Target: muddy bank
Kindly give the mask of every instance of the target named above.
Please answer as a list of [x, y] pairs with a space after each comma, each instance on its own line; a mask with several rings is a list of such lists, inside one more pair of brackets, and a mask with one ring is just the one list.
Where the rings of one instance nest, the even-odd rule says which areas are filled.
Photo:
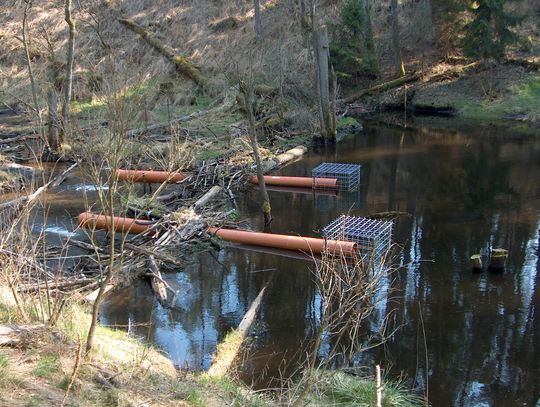
[[380, 113], [382, 111], [406, 111], [410, 114], [445, 116], [476, 120], [491, 121], [498, 120], [522, 122], [537, 127], [540, 122], [540, 72], [536, 66], [522, 66], [515, 63], [498, 64], [490, 63], [483, 63], [462, 71], [458, 69], [440, 64], [418, 79], [360, 101], [361, 110]]

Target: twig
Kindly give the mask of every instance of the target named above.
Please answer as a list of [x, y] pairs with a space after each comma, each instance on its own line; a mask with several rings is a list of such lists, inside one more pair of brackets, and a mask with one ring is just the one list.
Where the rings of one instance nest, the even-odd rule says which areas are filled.
[[82, 351], [82, 343], [79, 333], [78, 336], [78, 344], [76, 358], [72, 373], [67, 387], [63, 398], [60, 405], [62, 407], [64, 406], [70, 391], [76, 379], [77, 374], [79, 370], [80, 366]]

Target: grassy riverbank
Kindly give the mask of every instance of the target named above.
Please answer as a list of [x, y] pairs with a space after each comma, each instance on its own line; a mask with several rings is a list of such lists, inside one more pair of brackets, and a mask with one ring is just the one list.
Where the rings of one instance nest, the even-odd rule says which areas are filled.
[[[80, 368], [72, 386], [66, 406], [137, 406], [143, 404], [149, 406], [175, 406], [262, 405], [266, 403], [261, 397], [229, 379], [211, 380], [204, 375], [178, 371], [167, 357], [153, 347], [143, 343], [137, 338], [129, 336], [125, 331], [99, 326], [96, 335], [96, 345], [89, 359], [81, 359]], [[21, 346], [0, 348], [0, 405], [13, 406], [59, 406], [65, 394], [66, 389], [72, 378], [73, 367], [78, 359], [79, 345], [84, 342], [90, 316], [84, 306], [75, 304], [68, 306], [56, 326], [39, 330], [26, 336]], [[18, 325], [17, 308], [6, 304], [6, 294], [0, 301], [0, 324]]]
[[[267, 406], [290, 405], [303, 385], [301, 381], [291, 387], [285, 386], [281, 391], [255, 392], [228, 376], [212, 377], [205, 374], [177, 370], [170, 360], [157, 349], [124, 332], [99, 325], [96, 333], [95, 347], [88, 359], [80, 355], [89, 324], [90, 316], [85, 306], [75, 303], [66, 307], [56, 326], [33, 330], [42, 326], [38, 322], [25, 326], [29, 331], [20, 346], [0, 347], [0, 405], [13, 406], [60, 406], [67, 388], [71, 386], [65, 406], [222, 406]], [[312, 376], [312, 388], [302, 405], [322, 406], [335, 405], [345, 406], [376, 405], [376, 387], [373, 378], [363, 378], [339, 372], [321, 371]], [[386, 383], [384, 393], [383, 406], [420, 406], [420, 399], [398, 384]], [[0, 287], [0, 325], [18, 326], [18, 311], [10, 297], [8, 290]], [[80, 366], [74, 378], [73, 371], [76, 364]]]

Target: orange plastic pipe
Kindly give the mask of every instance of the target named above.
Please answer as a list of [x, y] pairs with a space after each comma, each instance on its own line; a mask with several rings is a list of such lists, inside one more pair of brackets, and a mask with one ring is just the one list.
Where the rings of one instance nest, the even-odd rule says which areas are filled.
[[[139, 234], [144, 232], [155, 223], [151, 221], [122, 217], [114, 217], [114, 229], [119, 232]], [[87, 228], [92, 228], [106, 230], [110, 229], [112, 222], [110, 216], [96, 214], [89, 212], [85, 212], [78, 215], [78, 222], [79, 226]]]
[[352, 242], [297, 236], [255, 232], [242, 230], [209, 228], [208, 232], [225, 240], [239, 243], [284, 249], [287, 250], [296, 250], [308, 253], [320, 254], [326, 251], [332, 254], [343, 254], [347, 256], [352, 256], [358, 252], [358, 248], [356, 243]]
[[[338, 182], [336, 178], [324, 178], [298, 177], [276, 176], [264, 176], [265, 184], [269, 185], [282, 186], [296, 187], [307, 188], [317, 188], [338, 189]], [[256, 176], [250, 177], [250, 181], [255, 184], [258, 184], [258, 180]]]
[[[315, 190], [311, 188], [290, 187], [280, 186], [268, 185], [267, 188], [268, 191], [280, 192], [297, 193], [311, 195], [315, 194], [316, 195], [324, 195], [337, 196], [339, 191], [336, 189], [330, 189], [326, 190], [320, 189]], [[254, 187], [257, 188], [259, 187]]]
[[187, 178], [193, 174], [191, 173], [184, 173], [182, 172], [178, 173], [161, 171], [131, 170], [118, 169], [116, 172], [116, 178], [119, 180], [125, 180], [133, 182], [160, 183], [166, 182], [169, 183], [175, 183], [183, 180]]

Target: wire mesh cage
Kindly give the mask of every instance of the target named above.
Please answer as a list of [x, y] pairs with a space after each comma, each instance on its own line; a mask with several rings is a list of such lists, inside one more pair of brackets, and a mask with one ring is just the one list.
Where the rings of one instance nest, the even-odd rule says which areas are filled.
[[357, 164], [335, 163], [325, 163], [320, 164], [312, 170], [312, 176], [314, 180], [314, 186], [316, 178], [337, 178], [339, 189], [348, 191], [357, 189], [360, 183], [360, 179], [361, 165]]
[[392, 239], [393, 222], [366, 218], [342, 215], [323, 228], [323, 235], [326, 239], [352, 241], [357, 243], [360, 255], [365, 256], [373, 256], [374, 262], [379, 262], [390, 248]]

